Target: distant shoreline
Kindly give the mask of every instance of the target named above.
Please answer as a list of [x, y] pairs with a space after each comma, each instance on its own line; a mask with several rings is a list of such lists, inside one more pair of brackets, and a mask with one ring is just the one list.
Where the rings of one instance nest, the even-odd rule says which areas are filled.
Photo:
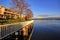
[[60, 20], [60, 18], [34, 18], [31, 20]]

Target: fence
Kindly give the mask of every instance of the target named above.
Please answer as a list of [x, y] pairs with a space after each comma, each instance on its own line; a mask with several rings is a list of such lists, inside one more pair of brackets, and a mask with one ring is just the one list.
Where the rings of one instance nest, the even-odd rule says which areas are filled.
[[0, 27], [0, 39], [5, 37], [13, 33], [14, 32], [15, 32], [21, 28], [22, 28], [22, 25], [18, 24], [15, 25], [3, 26]]

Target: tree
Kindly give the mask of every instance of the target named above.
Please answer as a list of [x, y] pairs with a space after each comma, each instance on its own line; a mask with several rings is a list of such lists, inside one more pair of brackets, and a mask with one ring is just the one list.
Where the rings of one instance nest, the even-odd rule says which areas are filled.
[[13, 9], [19, 12], [21, 13], [19, 14], [22, 14], [24, 9], [27, 9], [28, 5], [27, 1], [26, 3], [25, 0], [12, 0], [12, 5]]
[[29, 9], [27, 9], [26, 12], [26, 19], [32, 18], [33, 16], [33, 14], [31, 10]]

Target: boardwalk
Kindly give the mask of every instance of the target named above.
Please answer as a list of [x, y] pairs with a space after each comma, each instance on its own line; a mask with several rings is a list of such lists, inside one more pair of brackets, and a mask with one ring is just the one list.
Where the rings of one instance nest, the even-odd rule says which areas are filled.
[[33, 22], [33, 20], [31, 21], [22, 22], [10, 24], [2, 25], [0, 25], [0, 39], [1, 39], [17, 31], [18, 30], [22, 29], [23, 27]]

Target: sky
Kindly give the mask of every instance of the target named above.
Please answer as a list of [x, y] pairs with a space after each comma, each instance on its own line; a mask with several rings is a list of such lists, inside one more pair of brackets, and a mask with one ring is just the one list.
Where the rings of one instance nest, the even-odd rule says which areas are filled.
[[[26, 0], [26, 2], [28, 2], [30, 6], [29, 7], [32, 11], [34, 15], [34, 16], [41, 15], [58, 15], [59, 17], [60, 13], [60, 0]], [[7, 0], [3, 1], [5, 0], [0, 0], [0, 4], [1, 4], [7, 7], [10, 7], [11, 4], [8, 3], [12, 0]]]

